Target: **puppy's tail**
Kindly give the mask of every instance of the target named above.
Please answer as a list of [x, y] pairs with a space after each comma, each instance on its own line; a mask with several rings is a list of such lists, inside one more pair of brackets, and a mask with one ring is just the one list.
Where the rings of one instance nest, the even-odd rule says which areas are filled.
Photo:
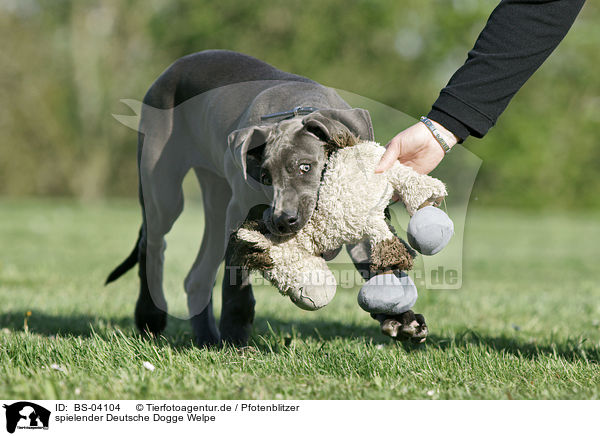
[[142, 237], [142, 228], [140, 228], [139, 235], [136, 243], [132, 251], [128, 257], [110, 273], [105, 282], [105, 286], [116, 280], [132, 268], [138, 263], [139, 249], [140, 242]]

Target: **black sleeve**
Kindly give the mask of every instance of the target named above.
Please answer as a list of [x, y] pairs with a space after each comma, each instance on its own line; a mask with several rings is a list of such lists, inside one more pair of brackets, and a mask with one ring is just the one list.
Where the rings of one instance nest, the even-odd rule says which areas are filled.
[[502, 0], [492, 13], [463, 66], [456, 71], [433, 105], [428, 117], [438, 122], [463, 140], [470, 135], [480, 138], [492, 127], [513, 96], [546, 59], [566, 35], [586, 0]]

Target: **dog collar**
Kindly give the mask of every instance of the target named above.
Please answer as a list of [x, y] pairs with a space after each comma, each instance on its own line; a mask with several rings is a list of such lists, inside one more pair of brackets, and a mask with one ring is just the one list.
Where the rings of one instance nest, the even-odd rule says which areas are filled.
[[306, 107], [298, 106], [286, 111], [278, 112], [266, 115], [261, 116], [261, 120], [263, 120], [280, 117], [284, 117], [284, 119], [291, 118], [301, 114], [308, 114], [318, 110], [318, 108], [312, 107]]

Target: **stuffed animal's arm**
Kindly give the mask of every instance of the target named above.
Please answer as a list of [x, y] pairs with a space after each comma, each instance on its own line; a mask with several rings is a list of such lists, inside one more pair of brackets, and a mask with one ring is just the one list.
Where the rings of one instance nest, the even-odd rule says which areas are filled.
[[257, 223], [251, 222], [246, 222], [244, 226], [231, 235], [228, 250], [231, 250], [232, 262], [234, 265], [244, 267], [253, 270], [264, 271], [273, 268], [273, 260], [269, 252], [272, 242], [259, 231]]
[[430, 176], [418, 173], [414, 169], [396, 162], [391, 169], [386, 172], [387, 179], [393, 188], [400, 196], [408, 211], [411, 216], [422, 206], [427, 205], [434, 205], [438, 206], [443, 198], [447, 195], [447, 191], [443, 182]]

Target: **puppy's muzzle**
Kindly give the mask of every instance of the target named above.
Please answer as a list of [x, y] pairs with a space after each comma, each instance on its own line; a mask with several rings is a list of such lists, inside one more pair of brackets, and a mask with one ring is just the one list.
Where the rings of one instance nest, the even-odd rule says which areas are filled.
[[296, 232], [299, 228], [299, 217], [297, 212], [286, 212], [284, 211], [277, 214], [272, 214], [272, 220], [273, 226], [276, 231], [281, 234], [288, 234]]

